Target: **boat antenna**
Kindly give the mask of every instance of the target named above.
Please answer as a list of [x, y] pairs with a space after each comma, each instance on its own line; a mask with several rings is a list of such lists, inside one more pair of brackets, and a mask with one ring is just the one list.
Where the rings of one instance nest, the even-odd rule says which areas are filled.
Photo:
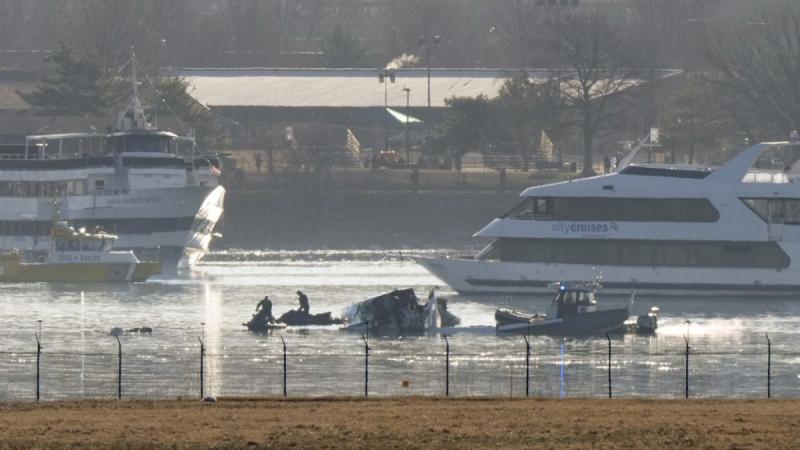
[[126, 109], [120, 112], [117, 120], [116, 129], [120, 131], [139, 130], [150, 130], [154, 128], [147, 120], [141, 102], [139, 98], [138, 83], [135, 48], [132, 47], [130, 60], [131, 72], [132, 93], [130, 101]]
[[[177, 121], [184, 129], [187, 136], [190, 137], [193, 142], [196, 141], [193, 130], [180, 116], [164, 96], [163, 93], [155, 81], [150, 78], [146, 72], [142, 74], [145, 80], [156, 93], [159, 99]], [[208, 109], [208, 107], [201, 105], [204, 108]], [[196, 142], [192, 145], [196, 147]]]

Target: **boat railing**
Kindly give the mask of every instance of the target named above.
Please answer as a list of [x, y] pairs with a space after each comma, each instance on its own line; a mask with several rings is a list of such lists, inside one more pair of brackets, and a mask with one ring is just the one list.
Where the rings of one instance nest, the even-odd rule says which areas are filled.
[[791, 182], [792, 179], [787, 172], [776, 170], [750, 170], [741, 181], [747, 183], [755, 183], [778, 184]]
[[44, 262], [47, 257], [47, 251], [37, 250], [19, 250], [17, 252], [19, 256], [19, 261], [22, 263], [37, 263]]

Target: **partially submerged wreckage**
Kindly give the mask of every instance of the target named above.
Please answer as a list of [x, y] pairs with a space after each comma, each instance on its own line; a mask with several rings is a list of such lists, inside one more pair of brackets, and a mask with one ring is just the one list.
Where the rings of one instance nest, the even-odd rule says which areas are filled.
[[364, 300], [349, 307], [345, 310], [343, 317], [349, 324], [345, 329], [349, 331], [365, 332], [369, 334], [376, 334], [385, 336], [422, 334], [442, 328], [455, 327], [460, 323], [460, 319], [447, 310], [447, 300], [436, 298], [435, 291], [431, 291], [427, 301], [423, 302], [416, 295], [413, 289], [394, 290], [394, 291]]

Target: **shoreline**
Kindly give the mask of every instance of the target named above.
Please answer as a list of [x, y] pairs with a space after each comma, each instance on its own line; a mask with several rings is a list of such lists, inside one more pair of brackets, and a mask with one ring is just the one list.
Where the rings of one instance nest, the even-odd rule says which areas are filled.
[[483, 398], [467, 399], [396, 397], [378, 399], [334, 398], [304, 399], [219, 399], [218, 403], [204, 404], [197, 401], [98, 401], [0, 404], [0, 438], [3, 448], [32, 447], [60, 448], [82, 446], [133, 448], [171, 447], [178, 448], [290, 448], [498, 448], [543, 447], [590, 448], [795, 448], [800, 439], [800, 400], [730, 400], [708, 399], [680, 400], [648, 399], [511, 399]]

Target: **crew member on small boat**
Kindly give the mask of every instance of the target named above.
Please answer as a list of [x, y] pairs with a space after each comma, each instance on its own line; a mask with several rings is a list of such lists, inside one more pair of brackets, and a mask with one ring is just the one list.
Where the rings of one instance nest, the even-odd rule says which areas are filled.
[[298, 296], [299, 304], [299, 311], [305, 312], [306, 314], [310, 314], [309, 311], [310, 307], [308, 298], [302, 291], [298, 290], [296, 292]]
[[272, 314], [272, 303], [268, 296], [266, 296], [256, 305], [256, 313], [260, 313], [258, 312], [261, 311], [261, 315], [265, 316], [268, 322], [273, 322], [274, 318]]

